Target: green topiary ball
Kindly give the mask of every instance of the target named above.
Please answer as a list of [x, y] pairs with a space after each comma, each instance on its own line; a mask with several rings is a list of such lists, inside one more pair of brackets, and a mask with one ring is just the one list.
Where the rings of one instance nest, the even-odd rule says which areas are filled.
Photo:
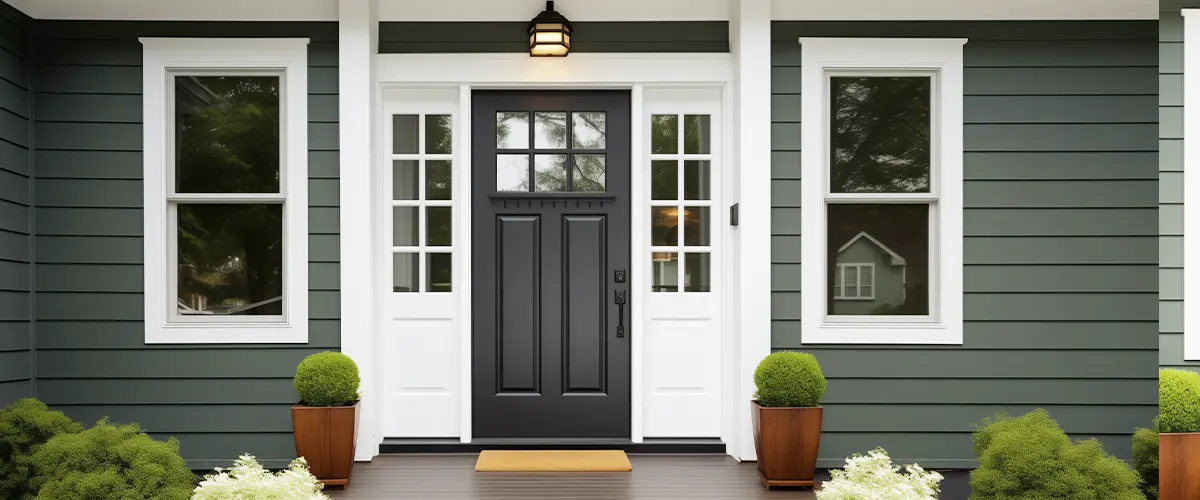
[[358, 369], [354, 361], [344, 354], [336, 352], [323, 352], [308, 356], [298, 365], [294, 381], [294, 385], [303, 405], [323, 407], [352, 405], [360, 399], [358, 392], [360, 381]]
[[827, 383], [813, 354], [786, 351], [770, 354], [759, 363], [754, 375], [754, 380], [757, 387], [756, 400], [762, 407], [817, 407], [825, 391]]
[[1176, 369], [1164, 369], [1159, 371], [1159, 385], [1160, 433], [1193, 433], [1200, 432], [1200, 373]]

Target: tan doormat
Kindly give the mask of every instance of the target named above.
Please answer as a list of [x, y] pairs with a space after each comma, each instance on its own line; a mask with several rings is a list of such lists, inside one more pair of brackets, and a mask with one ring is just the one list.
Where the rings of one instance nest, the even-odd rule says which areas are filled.
[[475, 468], [476, 472], [624, 472], [631, 471], [632, 467], [624, 451], [617, 450], [485, 450], [480, 453]]

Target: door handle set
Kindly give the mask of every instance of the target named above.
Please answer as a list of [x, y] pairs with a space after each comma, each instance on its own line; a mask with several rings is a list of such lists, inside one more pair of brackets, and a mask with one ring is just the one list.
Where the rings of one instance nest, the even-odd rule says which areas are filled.
[[618, 324], [616, 334], [616, 338], [625, 338], [624, 323], [624, 311], [627, 300], [627, 292], [623, 290], [614, 291], [614, 303], [618, 305]]

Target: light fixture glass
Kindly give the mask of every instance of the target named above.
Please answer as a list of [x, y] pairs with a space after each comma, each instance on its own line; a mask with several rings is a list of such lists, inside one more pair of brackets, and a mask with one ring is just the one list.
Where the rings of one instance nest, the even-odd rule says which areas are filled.
[[554, 10], [554, 1], [547, 1], [546, 10], [530, 21], [528, 27], [530, 55], [534, 57], [564, 57], [570, 52], [572, 28], [570, 22], [563, 16]]

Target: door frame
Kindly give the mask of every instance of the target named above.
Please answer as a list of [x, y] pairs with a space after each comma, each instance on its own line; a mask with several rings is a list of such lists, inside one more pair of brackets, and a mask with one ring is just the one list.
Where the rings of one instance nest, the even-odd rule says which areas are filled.
[[[738, 399], [749, 366], [741, 366], [739, 329], [737, 323], [738, 292], [732, 276], [738, 268], [735, 235], [723, 214], [736, 200], [736, 169], [732, 167], [733, 61], [730, 53], [671, 53], [573, 54], [565, 58], [532, 58], [525, 54], [503, 54], [379, 54], [375, 56], [376, 95], [374, 111], [375, 149], [372, 163], [372, 216], [375, 236], [387, 234], [382, 211], [387, 198], [385, 170], [390, 168], [384, 132], [391, 94], [428, 90], [458, 92], [458, 112], [453, 114], [455, 175], [454, 284], [457, 300], [459, 416], [459, 442], [472, 442], [472, 393], [471, 389], [472, 345], [471, 235], [469, 218], [472, 212], [470, 175], [456, 175], [469, 168], [471, 155], [471, 94], [473, 90], [626, 89], [631, 91], [631, 223], [630, 324], [637, 329], [631, 336], [630, 391], [631, 442], [643, 443], [644, 332], [646, 295], [649, 289], [649, 263], [637, 257], [648, 245], [648, 188], [643, 180], [647, 162], [643, 117], [645, 89], [709, 89], [721, 94], [721, 200], [714, 207], [720, 227], [713, 235], [724, 249], [719, 268], [710, 271], [722, 277], [720, 325], [721, 333], [721, 437], [729, 454], [737, 458], [749, 429], [740, 429], [748, 402]], [[382, 398], [384, 349], [377, 348], [372, 352], [374, 371], [364, 375], [364, 399]], [[367, 344], [378, 346], [387, 318], [387, 307], [377, 307]], [[390, 253], [383, 242], [377, 240], [372, 250], [374, 269], [387, 269]], [[384, 276], [374, 284], [376, 304], [391, 291], [390, 277]], [[363, 417], [379, 422], [385, 417], [381, 404], [372, 404]]]

